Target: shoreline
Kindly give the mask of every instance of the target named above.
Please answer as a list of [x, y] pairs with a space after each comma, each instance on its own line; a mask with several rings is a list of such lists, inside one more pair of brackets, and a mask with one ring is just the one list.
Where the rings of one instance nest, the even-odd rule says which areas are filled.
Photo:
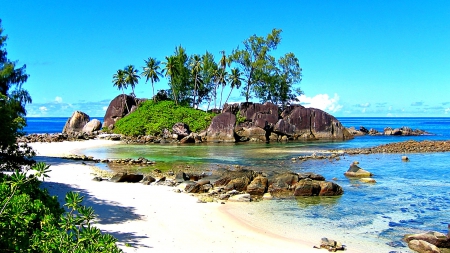
[[[62, 205], [67, 191], [76, 191], [85, 197], [84, 204], [93, 207], [99, 219], [95, 225], [104, 232], [110, 233], [119, 239], [118, 245], [125, 252], [178, 252], [182, 251], [213, 252], [248, 252], [261, 251], [295, 250], [303, 252], [318, 252], [312, 247], [321, 241], [295, 240], [252, 226], [226, 210], [228, 204], [223, 205], [216, 203], [197, 203], [197, 198], [187, 194], [173, 192], [174, 187], [162, 186], [148, 186], [140, 184], [103, 182], [92, 181], [93, 176], [90, 166], [74, 161], [69, 161], [58, 158], [88, 148], [121, 144], [116, 141], [91, 140], [79, 142], [42, 143], [30, 143], [37, 153], [36, 160], [46, 162], [51, 165], [50, 178], [42, 182], [42, 187], [47, 188], [51, 195], [56, 195]], [[347, 252], [356, 252], [351, 250]]]

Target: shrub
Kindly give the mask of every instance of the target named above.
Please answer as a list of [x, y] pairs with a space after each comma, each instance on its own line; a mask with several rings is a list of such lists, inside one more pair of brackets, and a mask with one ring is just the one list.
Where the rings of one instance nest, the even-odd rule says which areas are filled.
[[50, 196], [47, 190], [39, 188], [40, 184], [39, 177], [46, 177], [50, 167], [43, 163], [38, 163], [31, 168], [36, 171], [35, 175], [27, 176], [27, 171], [16, 170], [12, 175], [0, 174], [0, 252], [117, 252], [121, 252], [115, 244], [117, 240], [109, 234], [101, 234], [99, 229], [92, 226], [91, 223], [95, 216], [92, 208], [80, 205], [83, 198], [76, 193], [69, 192], [66, 197], [66, 205], [70, 210], [64, 214], [64, 210], [60, 205], [55, 196]]
[[119, 120], [115, 125], [114, 132], [130, 136], [149, 135], [158, 135], [166, 128], [171, 129], [174, 124], [178, 122], [181, 122], [189, 125], [190, 130], [196, 132], [206, 129], [210, 125], [211, 121], [215, 114], [202, 111], [187, 107], [177, 105], [172, 101], [165, 101], [155, 102], [150, 100], [141, 104], [135, 112]]

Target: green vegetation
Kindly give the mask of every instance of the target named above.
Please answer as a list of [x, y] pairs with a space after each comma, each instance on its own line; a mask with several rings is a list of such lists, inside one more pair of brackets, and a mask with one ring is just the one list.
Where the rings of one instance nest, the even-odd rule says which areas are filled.
[[[16, 62], [10, 61], [7, 57], [7, 53], [4, 47], [7, 36], [2, 35], [3, 30], [0, 22], [0, 114], [2, 118], [0, 122], [0, 252], [122, 252], [115, 244], [117, 240], [109, 234], [102, 234], [99, 229], [92, 226], [92, 222], [95, 217], [93, 209], [80, 205], [83, 198], [75, 193], [67, 193], [65, 206], [70, 210], [66, 213], [54, 196], [50, 196], [46, 189], [41, 189], [39, 177], [48, 178], [49, 166], [43, 163], [36, 163], [32, 159], [34, 151], [25, 144], [21, 145], [16, 143], [17, 137], [23, 135], [23, 129], [26, 125], [25, 114], [26, 116], [25, 105], [31, 102], [31, 97], [22, 87], [29, 77], [25, 72], [26, 65], [16, 68]], [[7, 174], [3, 172], [11, 170], [12, 174]]]
[[[160, 70], [159, 61], [150, 57], [145, 62], [142, 75], [152, 82], [152, 89], [154, 89], [153, 83], [159, 81], [159, 77], [165, 76], [168, 80], [169, 88], [165, 92], [172, 101], [177, 105], [191, 106], [196, 108], [203, 103], [207, 103], [207, 112], [214, 99], [214, 108], [221, 108], [228, 100], [230, 94], [222, 104], [224, 87], [228, 86], [232, 89], [241, 89], [241, 82], [245, 84], [241, 93], [245, 98], [247, 103], [251, 97], [259, 99], [263, 103], [268, 101], [283, 107], [292, 102], [298, 101], [297, 96], [302, 94], [301, 88], [295, 86], [301, 81], [301, 68], [298, 60], [293, 53], [288, 53], [278, 59], [271, 55], [281, 41], [281, 29], [274, 29], [265, 37], [253, 35], [244, 41], [242, 49], [238, 48], [234, 49], [230, 55], [226, 55], [225, 51], [220, 51], [221, 55], [220, 59], [216, 62], [213, 54], [207, 51], [204, 55], [194, 54], [190, 56], [186, 53], [186, 49], [181, 46], [176, 47], [173, 54], [165, 57], [164, 67]], [[125, 81], [126, 77], [122, 72], [131, 73], [127, 70], [131, 65], [123, 70], [119, 70], [113, 77], [113, 83], [120, 89], [127, 88], [129, 83], [133, 90], [132, 95], [134, 94], [134, 87], [137, 83], [137, 79], [133, 82]], [[128, 73], [128, 77], [134, 76]]]
[[147, 100], [149, 101], [143, 102], [135, 112], [117, 121], [115, 125], [114, 132], [130, 136], [149, 135], [156, 135], [161, 133], [166, 128], [170, 130], [175, 123], [182, 122], [188, 125], [191, 131], [197, 132], [205, 129], [210, 125], [211, 121], [215, 114], [206, 112], [188, 107], [174, 104], [176, 103], [172, 101], [165, 101], [155, 102], [151, 100]]

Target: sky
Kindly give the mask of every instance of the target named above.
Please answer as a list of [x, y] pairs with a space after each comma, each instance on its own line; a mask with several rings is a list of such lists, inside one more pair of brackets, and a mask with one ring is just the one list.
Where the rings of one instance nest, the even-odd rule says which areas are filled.
[[[166, 56], [172, 55], [177, 46], [182, 45], [189, 55], [210, 52], [219, 60], [223, 49], [228, 55], [252, 35], [265, 36], [274, 28], [282, 29], [282, 41], [272, 55], [279, 57], [289, 52], [296, 54], [302, 68], [302, 80], [298, 85], [305, 93], [299, 98], [302, 105], [321, 109], [337, 117], [450, 117], [450, 0], [413, 1], [391, 0], [369, 1], [365, 0], [319, 1], [249, 1], [114, 1], [62, 1], [0, 0], [0, 17], [4, 31], [3, 35], [8, 35], [6, 50], [10, 60], [17, 61], [18, 66], [26, 65], [26, 71], [30, 76], [23, 87], [30, 93], [33, 103], [26, 106], [28, 117], [70, 117], [75, 110], [83, 111], [92, 117], [103, 117], [111, 100], [123, 92], [112, 86], [112, 76], [116, 71], [130, 64], [141, 70], [147, 57], [154, 57], [163, 62]], [[136, 88], [136, 96], [142, 98], [152, 98], [151, 84], [141, 78]], [[240, 102], [246, 100], [235, 90], [228, 102]], [[166, 78], [155, 84], [156, 90], [169, 88]]]

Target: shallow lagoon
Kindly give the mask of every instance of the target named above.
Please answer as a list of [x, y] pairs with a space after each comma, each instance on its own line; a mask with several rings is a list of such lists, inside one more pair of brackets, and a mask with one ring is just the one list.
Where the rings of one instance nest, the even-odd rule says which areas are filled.
[[[336, 182], [344, 188], [344, 196], [329, 198], [320, 197], [265, 201], [247, 204], [227, 205], [229, 212], [241, 218], [249, 224], [291, 238], [313, 237], [319, 242], [321, 237], [327, 237], [341, 241], [353, 249], [358, 248], [363, 252], [386, 252], [393, 251], [410, 252], [401, 241], [404, 234], [423, 232], [431, 230], [446, 233], [450, 218], [450, 153], [408, 154], [410, 162], [403, 162], [401, 158], [402, 154], [382, 154], [345, 156], [338, 160], [311, 160], [304, 162], [293, 162], [290, 158], [327, 150], [358, 147], [369, 147], [391, 142], [430, 139], [435, 140], [450, 139], [448, 135], [449, 121], [445, 119], [415, 119], [403, 123], [399, 122], [392, 127], [409, 126], [426, 130], [435, 134], [431, 136], [405, 137], [366, 136], [343, 142], [305, 142], [271, 143], [178, 145], [123, 145], [83, 151], [83, 154], [91, 155], [97, 158], [137, 158], [141, 156], [157, 162], [156, 167], [173, 168], [188, 166], [204, 169], [214, 169], [238, 164], [256, 170], [291, 170], [297, 172], [312, 172], [324, 175], [327, 180], [337, 178]], [[346, 178], [343, 174], [354, 160], [359, 161], [361, 167], [375, 174], [376, 184], [366, 184]], [[357, 126], [361, 125], [372, 127], [368, 122], [354, 122], [352, 118], [349, 122], [342, 121], [344, 125], [351, 126], [352, 121]], [[371, 123], [384, 124], [386, 120], [381, 119]]]

